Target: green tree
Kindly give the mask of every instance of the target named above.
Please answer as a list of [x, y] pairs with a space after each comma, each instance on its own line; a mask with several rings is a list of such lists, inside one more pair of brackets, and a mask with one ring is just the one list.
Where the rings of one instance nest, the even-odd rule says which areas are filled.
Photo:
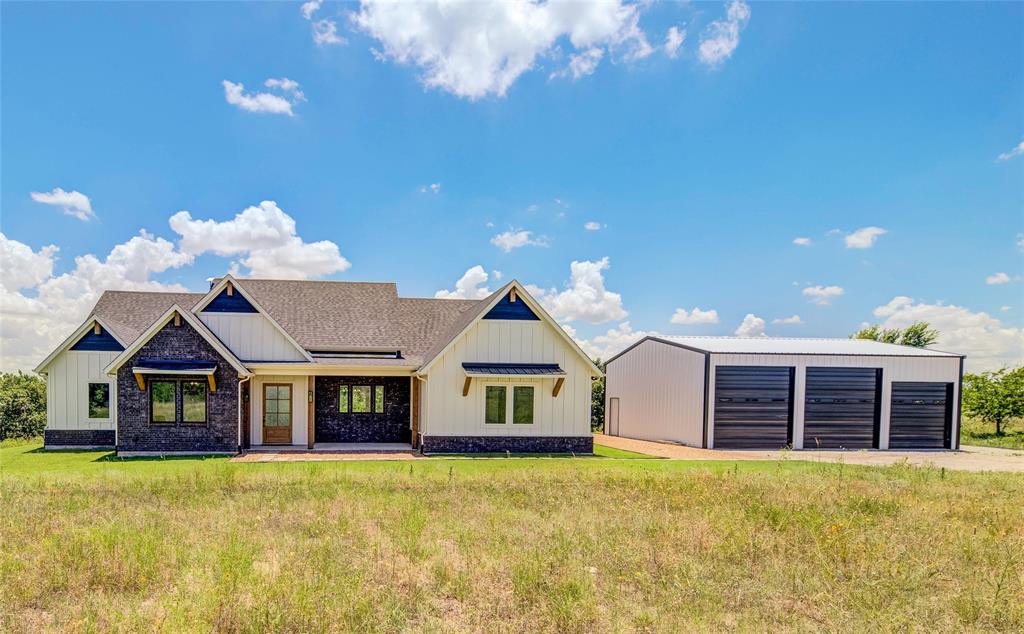
[[46, 384], [40, 377], [19, 372], [15, 373], [0, 373], [0, 440], [10, 438], [27, 438], [41, 436], [46, 423]]
[[922, 348], [932, 345], [938, 339], [939, 331], [930, 328], [930, 323], [923, 322], [915, 322], [903, 329], [896, 328], [888, 329], [882, 329], [880, 325], [876, 324], [862, 328], [850, 336], [851, 339], [864, 339]]
[[[605, 377], [603, 376], [592, 383], [591, 427], [593, 431], [603, 431], [605, 415]], [[600, 370], [604, 373], [607, 366], [598, 358], [594, 362]]]
[[996, 435], [1003, 435], [1005, 423], [1015, 418], [1024, 417], [1024, 366], [1013, 369], [1003, 368], [999, 370], [964, 375], [962, 400], [964, 412], [971, 416], [995, 425]]

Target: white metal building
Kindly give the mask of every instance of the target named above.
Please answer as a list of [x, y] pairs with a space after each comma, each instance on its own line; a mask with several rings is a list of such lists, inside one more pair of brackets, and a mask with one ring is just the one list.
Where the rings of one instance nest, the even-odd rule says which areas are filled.
[[963, 355], [857, 339], [744, 338], [736, 337], [680, 337], [668, 340], [648, 336], [606, 362], [606, 434], [676, 442], [699, 448], [776, 449], [787, 446], [797, 449], [927, 449], [958, 448]]

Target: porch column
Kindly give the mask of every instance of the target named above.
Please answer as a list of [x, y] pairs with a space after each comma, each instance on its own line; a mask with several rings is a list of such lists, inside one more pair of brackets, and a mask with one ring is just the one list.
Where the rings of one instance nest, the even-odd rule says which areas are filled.
[[314, 448], [314, 436], [315, 432], [314, 417], [315, 383], [315, 376], [307, 376], [307, 383], [307, 448], [311, 450]]

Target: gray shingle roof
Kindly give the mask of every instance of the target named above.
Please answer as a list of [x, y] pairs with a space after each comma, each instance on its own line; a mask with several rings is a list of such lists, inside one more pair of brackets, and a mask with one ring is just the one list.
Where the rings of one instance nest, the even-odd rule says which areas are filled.
[[104, 291], [89, 315], [99, 317], [127, 347], [133, 342], [174, 304], [178, 304], [183, 307], [190, 307], [199, 301], [204, 295], [203, 293], [182, 293], [123, 291]]

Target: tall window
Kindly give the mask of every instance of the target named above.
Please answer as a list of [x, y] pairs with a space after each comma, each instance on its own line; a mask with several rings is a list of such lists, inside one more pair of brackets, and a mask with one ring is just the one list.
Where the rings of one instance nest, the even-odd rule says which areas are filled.
[[506, 421], [506, 386], [486, 386], [485, 401], [485, 423], [490, 424], [504, 424]]
[[352, 396], [352, 413], [369, 413], [371, 410], [371, 390], [370, 386], [351, 386]]
[[108, 383], [88, 383], [88, 418], [93, 419], [106, 419], [110, 417], [110, 387]]
[[349, 386], [343, 384], [339, 389], [339, 412], [344, 413], [348, 413], [350, 410], [349, 400], [350, 392]]
[[207, 381], [190, 380], [188, 381], [182, 381], [182, 423], [207, 423]]
[[150, 382], [150, 404], [151, 422], [156, 423], [176, 423], [176, 381], [154, 380]]
[[374, 394], [373, 409], [374, 413], [384, 413], [384, 388], [381, 384], [377, 386], [374, 386]]
[[515, 386], [513, 389], [513, 414], [512, 419], [514, 424], [532, 424], [534, 421], [534, 387], [530, 386]]
[[273, 427], [290, 428], [292, 412], [291, 401], [291, 385], [281, 384], [276, 385], [266, 384], [264, 388], [264, 427]]

